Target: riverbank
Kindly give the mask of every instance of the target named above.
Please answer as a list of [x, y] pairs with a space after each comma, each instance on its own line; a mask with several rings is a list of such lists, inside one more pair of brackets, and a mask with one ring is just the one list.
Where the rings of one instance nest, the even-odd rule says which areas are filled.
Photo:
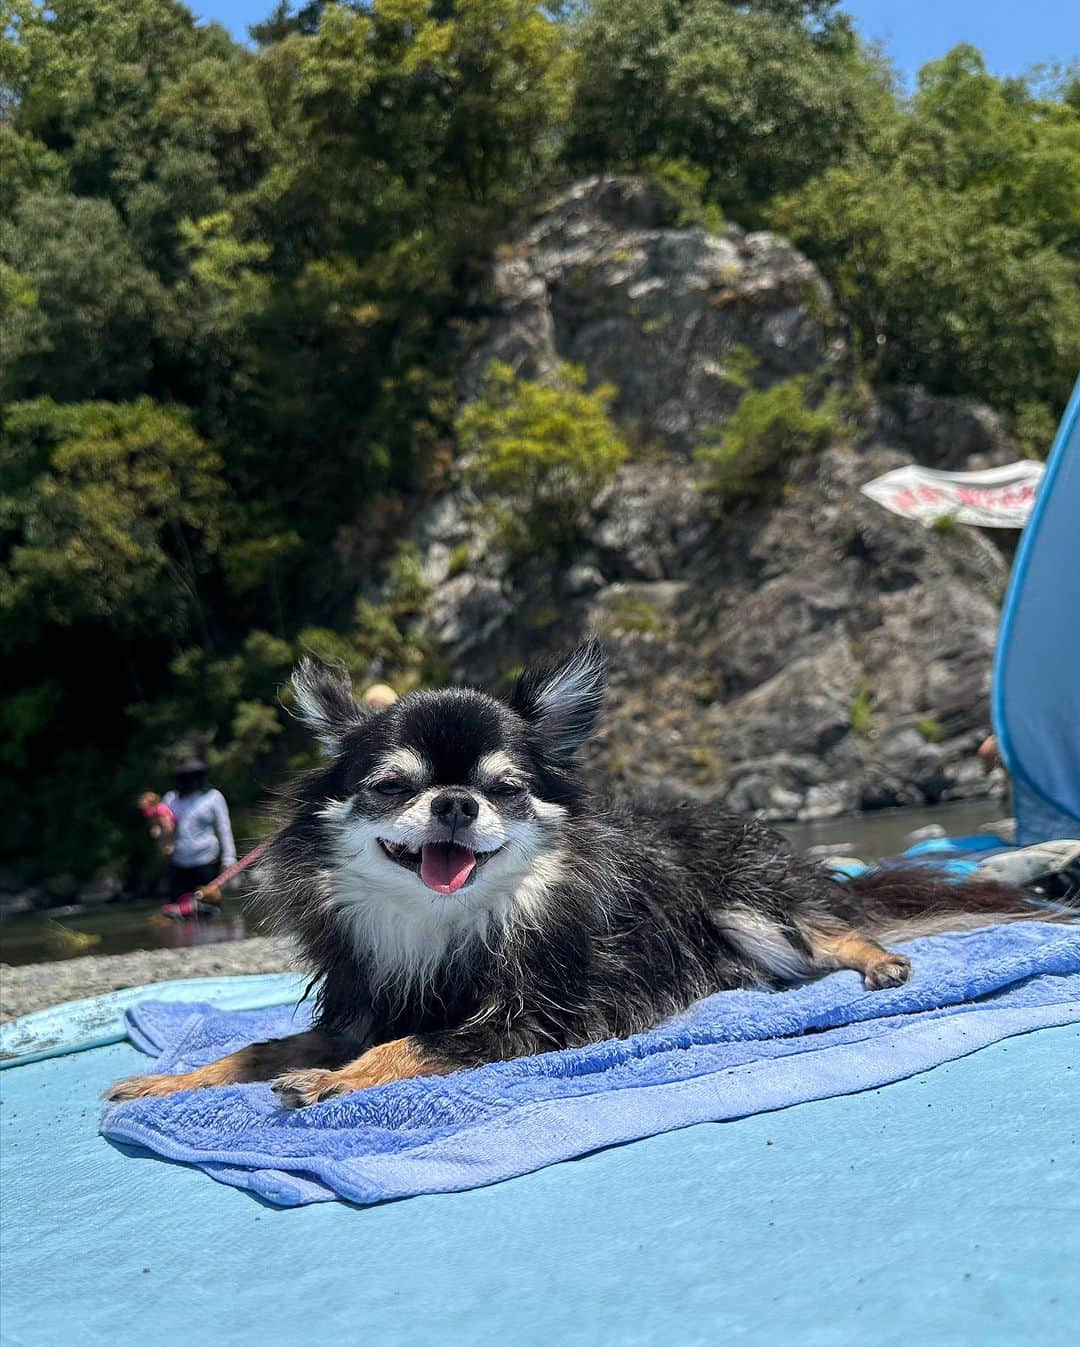
[[56, 1004], [124, 988], [179, 978], [220, 976], [285, 971], [295, 967], [295, 947], [284, 937], [253, 937], [193, 948], [140, 950], [118, 955], [96, 955], [16, 966], [0, 963], [0, 1022]]

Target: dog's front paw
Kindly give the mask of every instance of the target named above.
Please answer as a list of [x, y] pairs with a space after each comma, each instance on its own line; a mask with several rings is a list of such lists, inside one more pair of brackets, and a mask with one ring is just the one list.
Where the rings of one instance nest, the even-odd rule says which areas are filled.
[[166, 1074], [155, 1074], [126, 1078], [116, 1082], [106, 1090], [104, 1098], [111, 1102], [116, 1102], [149, 1097], [163, 1097], [180, 1091], [187, 1087], [179, 1076]]
[[341, 1073], [329, 1070], [292, 1070], [271, 1081], [271, 1087], [284, 1107], [293, 1108], [306, 1107], [321, 1101], [350, 1091], [356, 1087], [342, 1079]]
[[911, 962], [904, 956], [898, 953], [888, 952], [884, 958], [866, 968], [864, 976], [865, 988], [872, 990], [877, 990], [900, 986], [909, 980], [911, 973]]

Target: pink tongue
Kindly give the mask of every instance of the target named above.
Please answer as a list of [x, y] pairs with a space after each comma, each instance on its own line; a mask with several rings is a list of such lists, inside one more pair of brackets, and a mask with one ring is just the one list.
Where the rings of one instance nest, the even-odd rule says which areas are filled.
[[474, 852], [454, 843], [428, 843], [423, 845], [420, 875], [425, 885], [439, 892], [452, 893], [459, 889], [467, 880], [475, 868], [476, 862]]

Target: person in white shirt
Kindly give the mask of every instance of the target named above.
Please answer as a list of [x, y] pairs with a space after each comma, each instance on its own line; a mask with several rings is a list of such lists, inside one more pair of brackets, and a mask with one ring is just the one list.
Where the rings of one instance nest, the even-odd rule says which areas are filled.
[[221, 792], [209, 785], [206, 777], [207, 765], [198, 757], [189, 757], [179, 764], [175, 771], [176, 787], [165, 795], [163, 801], [175, 817], [175, 831], [169, 869], [169, 901], [176, 902], [181, 896], [209, 884], [222, 870], [236, 862], [236, 851], [227, 804]]

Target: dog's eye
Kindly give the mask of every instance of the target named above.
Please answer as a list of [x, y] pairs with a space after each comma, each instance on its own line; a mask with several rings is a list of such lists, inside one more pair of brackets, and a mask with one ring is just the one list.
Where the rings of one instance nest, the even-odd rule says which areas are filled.
[[525, 787], [518, 783], [510, 781], [501, 781], [492, 784], [488, 789], [488, 794], [497, 797], [510, 797], [519, 796], [524, 793]]
[[370, 789], [376, 793], [387, 796], [402, 796], [414, 794], [414, 787], [410, 782], [403, 778], [390, 777], [379, 780], [371, 784]]

